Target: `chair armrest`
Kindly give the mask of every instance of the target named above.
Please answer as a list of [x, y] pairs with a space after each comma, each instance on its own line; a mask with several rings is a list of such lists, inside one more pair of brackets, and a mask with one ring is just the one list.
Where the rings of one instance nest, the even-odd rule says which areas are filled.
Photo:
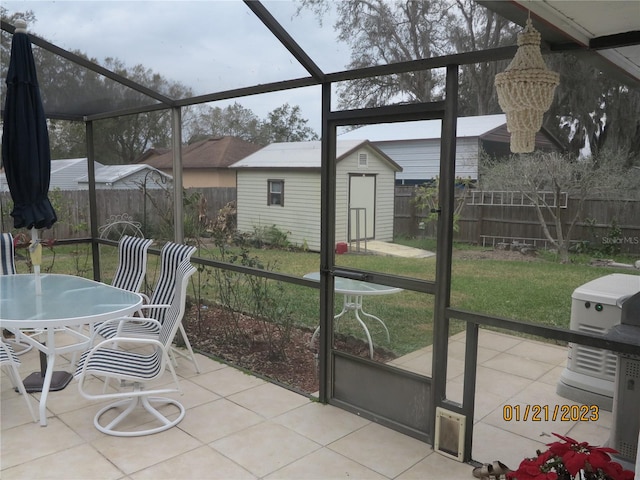
[[114, 342], [125, 342], [129, 344], [133, 343], [143, 345], [154, 345], [160, 347], [164, 352], [165, 347], [158, 339], [147, 337], [149, 338], [141, 337], [131, 337], [121, 336], [119, 337], [115, 337], [101, 341], [93, 347], [87, 357], [88, 360], [96, 352], [101, 349], [109, 349], [113, 350], [113, 346], [110, 345]]
[[91, 344], [93, 344], [96, 336], [107, 326], [113, 324], [117, 324], [117, 331], [116, 336], [105, 341], [113, 342], [115, 338], [119, 337], [122, 330], [123, 325], [126, 323], [153, 323], [157, 325], [158, 329], [160, 329], [161, 325], [159, 321], [155, 319], [151, 318], [141, 317], [119, 317], [121, 318], [111, 319], [101, 323], [93, 332], [91, 338]]
[[172, 306], [169, 304], [144, 304], [139, 307], [142, 311], [142, 309], [161, 308], [169, 308]]
[[136, 312], [137, 313], [139, 317], [137, 318], [149, 318], [144, 315], [143, 310], [147, 310], [149, 311], [152, 309], [167, 309], [171, 307], [171, 305], [167, 304], [142, 304]]

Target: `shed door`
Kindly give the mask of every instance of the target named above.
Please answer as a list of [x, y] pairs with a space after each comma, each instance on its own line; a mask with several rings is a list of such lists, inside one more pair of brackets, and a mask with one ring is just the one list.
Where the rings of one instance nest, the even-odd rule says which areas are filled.
[[352, 241], [375, 238], [375, 205], [376, 175], [350, 175], [349, 198], [349, 241]]

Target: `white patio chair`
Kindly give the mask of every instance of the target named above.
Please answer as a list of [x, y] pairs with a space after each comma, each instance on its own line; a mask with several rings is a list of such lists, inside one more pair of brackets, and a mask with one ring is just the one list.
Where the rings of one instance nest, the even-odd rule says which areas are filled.
[[[170, 355], [172, 341], [178, 329], [185, 311], [187, 285], [190, 277], [196, 270], [187, 258], [175, 270], [175, 293], [169, 306], [164, 312], [163, 322], [149, 318], [144, 322], [155, 323], [159, 333], [156, 338], [142, 337], [114, 337], [103, 341], [82, 354], [75, 373], [81, 395], [88, 399], [102, 400], [109, 399], [118, 400], [98, 410], [93, 423], [97, 429], [106, 434], [118, 436], [139, 436], [152, 434], [166, 430], [176, 425], [184, 418], [185, 408], [175, 399], [156, 396], [177, 392], [182, 394]], [[140, 409], [136, 407], [141, 407], [159, 421], [161, 425], [141, 430], [118, 429], [119, 425]], [[106, 381], [112, 378], [120, 380], [122, 388], [131, 389], [126, 391], [91, 393], [98, 386], [93, 383], [93, 388], [86, 384], [87, 379], [91, 374]], [[168, 364], [175, 386], [163, 386], [146, 391], [145, 384], [159, 379], [163, 374]], [[173, 405], [177, 410], [177, 417], [172, 420], [153, 406], [157, 405], [164, 410], [167, 405]], [[117, 409], [120, 413], [105, 425], [100, 422], [103, 415], [113, 409]], [[136, 317], [128, 317], [116, 320], [111, 320], [104, 323], [117, 323], [135, 321]], [[137, 421], [125, 422], [130, 426], [140, 422], [147, 423], [149, 419], [145, 417]], [[134, 349], [124, 350], [125, 345]]]
[[18, 367], [21, 363], [18, 357], [15, 353], [11, 345], [0, 339], [0, 366], [5, 367], [8, 375], [13, 386], [16, 387], [25, 400], [30, 413], [35, 423], [38, 421], [30, 398], [21, 379]]
[[[15, 250], [13, 241], [13, 237], [11, 233], [0, 233], [0, 275], [11, 275], [16, 274], [15, 257]], [[13, 339], [4, 338], [4, 331], [2, 332], [4, 341], [16, 347], [13, 350], [16, 355], [21, 355], [31, 350], [33, 346], [21, 339], [22, 334], [19, 330], [11, 332], [15, 335]]]
[[[161, 250], [161, 266], [158, 280], [152, 295], [142, 307], [139, 320], [134, 322], [123, 322], [115, 324], [111, 323], [103, 324], [96, 328], [96, 333], [106, 339], [118, 336], [135, 337], [156, 337], [160, 331], [157, 323], [143, 321], [147, 318], [155, 319], [162, 324], [167, 311], [167, 307], [173, 301], [177, 267], [182, 261], [190, 259], [197, 247], [167, 242]], [[190, 360], [194, 365], [196, 373], [200, 373], [199, 366], [183, 325], [180, 321], [178, 328], [184, 341], [188, 352], [186, 355], [181, 349], [172, 348], [171, 352], [177, 354]]]

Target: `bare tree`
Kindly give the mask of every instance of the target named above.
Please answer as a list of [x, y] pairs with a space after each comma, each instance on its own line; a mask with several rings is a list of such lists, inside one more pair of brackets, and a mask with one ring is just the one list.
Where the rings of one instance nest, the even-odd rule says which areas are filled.
[[[486, 162], [481, 177], [481, 188], [488, 190], [505, 190], [518, 192], [531, 203], [536, 212], [537, 217], [545, 237], [557, 250], [562, 263], [569, 262], [569, 249], [574, 227], [582, 218], [584, 202], [589, 198], [620, 198], [620, 192], [626, 192], [630, 195], [637, 195], [637, 182], [634, 190], [629, 187], [640, 180], [640, 175], [635, 174], [633, 169], [625, 169], [622, 163], [614, 155], [603, 155], [579, 159], [555, 152], [547, 153], [538, 152], [528, 155], [514, 155], [507, 161]], [[570, 198], [577, 201], [577, 207], [570, 215], [568, 209], [563, 207], [565, 194]]]

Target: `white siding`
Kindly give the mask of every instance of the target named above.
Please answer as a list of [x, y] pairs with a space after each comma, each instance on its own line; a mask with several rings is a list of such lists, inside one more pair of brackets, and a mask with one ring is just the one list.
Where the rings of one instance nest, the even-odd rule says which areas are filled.
[[[439, 175], [440, 163], [440, 139], [428, 139], [426, 140], [407, 140], [383, 142], [373, 142], [376, 146], [396, 162], [403, 167], [403, 171], [396, 174], [396, 178], [400, 181], [405, 180], [415, 180], [432, 179]], [[456, 177], [478, 179], [478, 158], [479, 146], [477, 137], [470, 138], [458, 138], [456, 145]]]
[[51, 161], [50, 190], [59, 189], [63, 191], [68, 190], [79, 190], [78, 180], [82, 175], [87, 175], [87, 158], [82, 159], [58, 160]]
[[[310, 171], [264, 170], [260, 169], [243, 170], [239, 168], [237, 178], [237, 215], [238, 231], [252, 233], [256, 227], [269, 227], [275, 224], [279, 230], [286, 232], [291, 243], [300, 246], [306, 243], [311, 250], [320, 251], [320, 175], [316, 170]], [[284, 206], [272, 205], [267, 205], [267, 198], [268, 180], [284, 180]]]

